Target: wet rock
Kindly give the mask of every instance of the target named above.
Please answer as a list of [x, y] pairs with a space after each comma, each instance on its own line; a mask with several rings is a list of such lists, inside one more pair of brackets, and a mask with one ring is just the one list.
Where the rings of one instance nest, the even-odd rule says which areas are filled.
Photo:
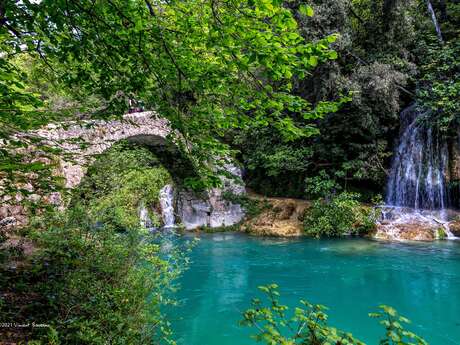
[[458, 136], [449, 140], [449, 173], [447, 177], [448, 181], [459, 181], [460, 179], [460, 148], [458, 144], [460, 133], [459, 132]]
[[251, 234], [261, 236], [292, 237], [302, 236], [304, 234], [303, 227], [303, 216], [309, 205], [308, 201], [298, 199], [282, 198], [266, 198], [265, 200], [270, 205], [257, 216], [245, 222], [242, 227], [243, 230]]
[[436, 226], [432, 224], [414, 223], [407, 223], [405, 224], [379, 224], [377, 227], [377, 231], [374, 236], [375, 238], [387, 240], [398, 241], [432, 241], [438, 239], [439, 235], [439, 228], [443, 233], [442, 227]]
[[182, 223], [187, 230], [192, 230], [204, 226], [213, 228], [225, 226], [230, 226], [239, 223], [244, 217], [244, 210], [238, 205], [224, 199], [221, 190], [213, 190], [201, 198], [197, 196], [193, 193], [184, 191], [179, 193], [178, 200], [178, 213]]
[[448, 226], [449, 226], [450, 231], [452, 232], [454, 236], [459, 237], [460, 237], [460, 220], [456, 220], [449, 222]]
[[[400, 241], [431, 241], [441, 239], [452, 238], [454, 235], [448, 220], [456, 218], [457, 211], [445, 209], [441, 210], [420, 210], [404, 207], [385, 206], [380, 208], [381, 218], [377, 224], [376, 232], [374, 233], [374, 237], [380, 239]], [[460, 221], [458, 227], [460, 230]]]

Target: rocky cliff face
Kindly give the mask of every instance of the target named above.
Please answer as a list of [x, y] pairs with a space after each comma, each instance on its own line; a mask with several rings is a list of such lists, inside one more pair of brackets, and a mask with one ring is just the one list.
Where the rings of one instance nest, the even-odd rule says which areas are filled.
[[225, 193], [231, 193], [237, 195], [245, 194], [245, 190], [241, 175], [241, 170], [237, 167], [228, 163], [224, 168], [232, 177], [222, 177], [221, 179], [223, 184], [222, 188], [214, 188], [200, 195], [189, 191], [179, 191], [177, 199], [177, 210], [180, 220], [187, 230], [191, 230], [201, 227], [209, 227], [213, 228], [225, 226], [230, 226], [241, 222], [245, 215], [244, 211], [240, 205], [231, 202], [225, 199]]

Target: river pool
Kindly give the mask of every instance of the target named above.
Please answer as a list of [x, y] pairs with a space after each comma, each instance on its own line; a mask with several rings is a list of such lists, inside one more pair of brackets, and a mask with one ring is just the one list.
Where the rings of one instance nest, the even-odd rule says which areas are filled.
[[378, 344], [382, 330], [375, 319], [370, 319], [366, 314], [376, 310], [377, 305], [386, 304], [394, 307], [403, 315], [412, 320], [409, 329], [424, 337], [431, 345], [449, 345], [460, 344], [460, 241], [446, 241], [430, 243], [390, 243], [359, 239], [331, 240], [257, 238], [233, 233], [201, 234], [200, 240], [191, 255], [192, 265], [180, 280], [181, 288], [177, 296], [181, 301], [180, 306], [174, 309], [170, 317], [178, 343], [182, 345], [235, 345], [256, 344], [249, 336], [255, 331], [238, 326], [242, 311], [249, 307], [251, 298], [260, 296], [257, 286], [276, 282], [280, 287], [281, 301], [293, 308], [300, 298], [328, 306], [331, 325], [349, 331], [368, 344]]

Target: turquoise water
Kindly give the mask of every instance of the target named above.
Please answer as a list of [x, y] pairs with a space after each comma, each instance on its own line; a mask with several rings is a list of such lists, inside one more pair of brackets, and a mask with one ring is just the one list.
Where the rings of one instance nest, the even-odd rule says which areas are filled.
[[349, 331], [368, 344], [377, 344], [382, 331], [375, 320], [366, 316], [380, 304], [390, 305], [413, 321], [409, 328], [424, 337], [433, 345], [447, 345], [460, 344], [460, 243], [452, 241], [410, 244], [388, 243], [359, 239], [335, 240], [313, 240], [307, 239], [293, 240], [258, 238], [231, 233], [227, 234], [202, 235], [191, 256], [193, 263], [181, 280], [181, 289], [178, 296], [182, 301], [181, 306], [176, 308], [171, 316], [175, 334], [181, 345], [249, 345], [254, 343], [249, 337], [251, 330], [238, 326], [242, 311], [248, 307], [252, 298], [258, 295], [257, 286], [274, 282], [279, 284], [283, 303], [293, 307], [301, 298], [328, 306], [331, 325]]

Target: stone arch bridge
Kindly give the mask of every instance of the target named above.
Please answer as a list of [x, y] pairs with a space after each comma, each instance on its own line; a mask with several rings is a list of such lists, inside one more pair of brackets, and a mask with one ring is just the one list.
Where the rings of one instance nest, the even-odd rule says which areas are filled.
[[167, 138], [171, 131], [169, 123], [166, 119], [159, 117], [155, 112], [139, 112], [124, 115], [122, 119], [109, 121], [97, 120], [56, 124], [50, 124], [43, 128], [33, 132], [33, 134], [43, 139], [45, 144], [62, 150], [63, 156], [69, 158], [60, 158], [60, 164], [61, 174], [65, 179], [65, 187], [72, 188], [76, 186], [80, 183], [86, 172], [86, 168], [95, 158], [95, 156], [110, 148], [115, 143], [124, 139], [145, 144], [145, 145], [162, 147], [167, 144]]
[[[56, 174], [63, 177], [67, 188], [74, 188], [80, 183], [85, 175], [87, 167], [92, 163], [97, 155], [110, 148], [114, 143], [125, 140], [147, 146], [156, 153], [160, 151], [168, 163], [164, 164], [174, 178], [175, 173], [174, 168], [180, 162], [181, 171], [193, 170], [192, 166], [187, 164], [187, 159], [181, 159], [178, 148], [170, 141], [172, 130], [168, 120], [161, 117], [156, 112], [141, 112], [125, 114], [122, 119], [109, 121], [97, 120], [51, 124], [30, 133], [42, 140], [44, 145], [57, 148], [63, 153], [59, 155], [59, 162]], [[215, 227], [232, 225], [242, 220], [244, 213], [240, 206], [223, 199], [223, 191], [230, 191], [236, 194], [244, 193], [244, 185], [240, 183], [235, 183], [235, 179], [222, 178], [223, 182], [223, 188], [213, 188], [203, 195], [199, 196], [190, 191], [184, 190], [176, 191], [176, 217], [189, 229], [204, 226]], [[19, 205], [5, 205], [0, 206], [0, 230], [4, 225], [22, 224], [26, 218], [24, 208]], [[226, 167], [240, 182], [241, 173], [239, 169], [229, 163]], [[62, 203], [59, 193], [52, 198], [52, 202], [62, 207]], [[194, 171], [188, 171], [189, 175], [193, 175]]]

